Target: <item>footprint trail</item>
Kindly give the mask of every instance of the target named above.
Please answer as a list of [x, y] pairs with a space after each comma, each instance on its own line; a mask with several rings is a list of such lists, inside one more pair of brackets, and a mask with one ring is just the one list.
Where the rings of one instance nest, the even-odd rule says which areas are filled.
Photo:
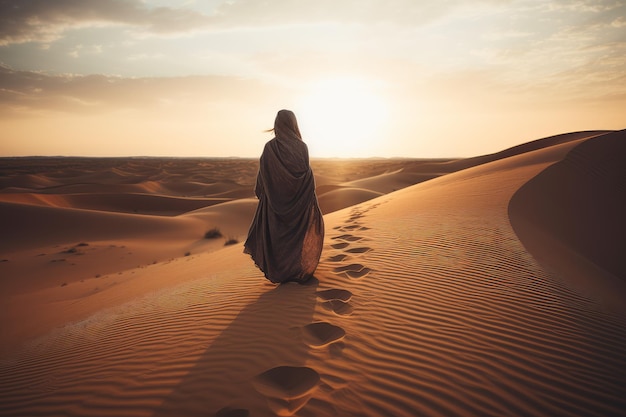
[[[268, 370], [256, 376], [252, 382], [253, 387], [266, 398], [269, 407], [276, 415], [286, 416], [294, 415], [308, 403], [320, 385], [331, 390], [344, 388], [331, 379], [320, 384], [321, 376], [311, 367], [279, 366]], [[367, 240], [356, 232], [370, 230], [358, 221], [364, 217], [365, 212], [377, 206], [377, 204], [365, 209], [355, 207], [346, 221], [341, 225], [334, 227], [337, 234], [329, 238], [336, 243], [328, 244], [327, 249], [340, 252], [329, 256], [324, 260], [340, 265], [330, 269], [333, 274], [351, 279], [362, 279], [373, 271], [359, 262], [354, 262], [354, 258], [372, 251], [371, 247], [363, 246], [350, 248], [350, 243]], [[302, 340], [309, 348], [317, 350], [329, 349], [330, 355], [339, 353], [345, 345], [346, 332], [342, 327], [327, 321], [318, 321], [307, 324], [300, 329]], [[351, 302], [353, 293], [343, 288], [330, 288], [315, 292], [318, 302], [324, 310], [333, 312], [338, 318], [351, 316], [355, 312]]]

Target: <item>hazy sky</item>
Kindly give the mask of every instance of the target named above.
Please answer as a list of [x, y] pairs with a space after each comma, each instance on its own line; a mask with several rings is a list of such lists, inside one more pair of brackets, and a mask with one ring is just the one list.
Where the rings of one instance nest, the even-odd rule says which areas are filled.
[[415, 157], [470, 156], [494, 152], [517, 144], [555, 134], [581, 130], [626, 128], [626, 0], [436, 0], [17, 0], [0, 0], [0, 155], [77, 155], [258, 156], [271, 134], [263, 132], [272, 126], [277, 109], [287, 108], [295, 111], [312, 156], [396, 156]]

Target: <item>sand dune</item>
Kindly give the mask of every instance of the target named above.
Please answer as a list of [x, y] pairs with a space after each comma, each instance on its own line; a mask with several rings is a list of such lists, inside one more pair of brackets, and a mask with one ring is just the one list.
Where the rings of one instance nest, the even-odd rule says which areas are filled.
[[250, 224], [255, 212], [257, 204], [257, 199], [247, 198], [249, 199], [241, 199], [225, 203], [199, 209], [186, 213], [179, 217], [184, 218], [193, 218], [202, 220], [209, 227], [218, 227], [225, 236], [245, 240]]
[[371, 199], [381, 196], [382, 193], [362, 188], [344, 187], [339, 187], [335, 189], [318, 195], [318, 199], [321, 211], [325, 214], [339, 210], [343, 208], [352, 206]]
[[232, 199], [215, 197], [203, 198], [195, 198], [173, 197], [162, 195], [123, 193], [116, 193], [101, 194], [95, 193], [67, 194], [38, 194], [30, 193], [0, 194], [0, 201], [7, 201], [16, 203], [40, 205], [53, 207], [76, 208], [101, 211], [135, 213], [172, 216], [185, 213], [196, 209], [230, 201]]
[[[316, 279], [308, 285], [288, 284], [276, 287], [267, 282], [238, 245], [208, 248], [143, 267], [125, 269], [60, 285], [3, 290], [0, 408], [1, 415], [252, 416], [292, 415], [305, 416], [503, 416], [618, 416], [626, 414], [626, 312], [622, 309], [626, 295], [623, 287], [613, 286], [611, 300], [595, 287], [625, 279], [620, 249], [623, 226], [624, 179], [620, 163], [626, 156], [623, 131], [612, 133], [585, 132], [539, 141], [484, 164], [456, 171], [448, 166], [462, 161], [398, 161], [372, 162], [378, 172], [352, 161], [355, 177], [349, 179], [344, 167], [320, 160], [320, 174], [329, 186], [319, 199], [332, 193], [349, 195], [352, 186], [403, 182], [403, 173], [449, 173], [325, 215], [326, 242]], [[170, 217], [1, 203], [2, 219], [23, 215], [23, 226], [12, 226], [12, 239], [18, 240], [21, 229], [33, 234], [23, 242], [39, 240], [37, 219], [70, 219], [103, 239], [127, 241], [140, 237], [158, 247], [158, 242], [190, 239], [186, 234], [217, 221], [240, 231], [254, 207], [253, 198], [213, 205]], [[28, 252], [25, 242], [19, 252], [6, 243], [0, 271], [14, 263], [13, 257]], [[572, 278], [570, 265], [586, 265]], [[56, 225], [52, 234], [75, 232]]]
[[[4, 160], [2, 167], [4, 188], [0, 189], [0, 221], [4, 238], [0, 244], [4, 280], [0, 284], [0, 290], [9, 292], [67, 285], [84, 279], [137, 268], [177, 258], [184, 255], [221, 249], [227, 241], [244, 240], [256, 206], [256, 200], [251, 198], [258, 164], [256, 160], [206, 159], [150, 159], [12, 158]], [[341, 183], [405, 166], [415, 165], [415, 161], [346, 161], [338, 166], [323, 160], [315, 162], [325, 174], [331, 190], [339, 190], [320, 197], [325, 212], [333, 211], [379, 196], [377, 192], [344, 187]], [[203, 233], [214, 228], [219, 228], [222, 238], [206, 240]]]
[[536, 140], [518, 145], [492, 154], [456, 160], [448, 162], [449, 169], [459, 170], [507, 158], [513, 156], [525, 154], [537, 150], [541, 150], [575, 141], [609, 133], [611, 132], [600, 130], [598, 131], [588, 131], [568, 133], [553, 136]]
[[382, 194], [386, 194], [439, 176], [442, 174], [436, 173], [430, 173], [424, 174], [409, 172], [405, 169], [401, 169], [394, 172], [386, 173], [370, 177], [347, 182], [341, 185], [345, 186], [366, 189]]
[[140, 216], [123, 213], [106, 212], [68, 208], [47, 207], [10, 203], [0, 203], [0, 217], [13, 220], [2, 225], [4, 238], [0, 244], [0, 250], [5, 253], [32, 247], [45, 246], [85, 240], [104, 240], [119, 239], [137, 236], [148, 237], [162, 234], [169, 238], [173, 238], [195, 232], [200, 238], [203, 232], [200, 224], [189, 219], [144, 215]]
[[624, 156], [626, 152], [626, 133], [621, 131], [585, 141], [571, 150], [563, 160], [551, 166], [524, 185], [513, 197], [510, 207], [511, 222], [517, 234], [533, 256], [548, 267], [558, 270], [569, 282], [585, 295], [602, 298], [605, 307], [626, 313], [626, 300], [622, 297], [626, 289], [626, 260], [623, 242], [626, 231], [626, 178], [624, 167]]

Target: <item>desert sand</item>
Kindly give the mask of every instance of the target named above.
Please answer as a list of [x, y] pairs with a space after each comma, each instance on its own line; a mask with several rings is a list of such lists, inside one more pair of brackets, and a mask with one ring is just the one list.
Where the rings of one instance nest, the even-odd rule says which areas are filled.
[[[313, 283], [275, 286], [267, 281], [241, 248], [256, 205], [253, 190], [258, 161], [243, 159], [110, 158], [0, 158], [0, 416], [24, 416], [626, 416], [626, 218], [626, 131], [589, 131], [544, 138], [493, 154], [464, 159], [418, 160], [413, 159], [313, 160], [317, 191], [327, 230], [324, 251]], [[204, 236], [216, 228], [220, 236]]]

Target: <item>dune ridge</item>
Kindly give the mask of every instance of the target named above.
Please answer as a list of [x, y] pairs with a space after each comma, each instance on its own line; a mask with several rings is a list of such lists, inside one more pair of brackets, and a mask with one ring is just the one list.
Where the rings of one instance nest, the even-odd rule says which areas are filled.
[[[597, 168], [608, 154], [620, 162], [622, 133], [589, 133], [564, 136], [523, 152], [422, 182], [325, 215], [326, 235], [324, 250], [315, 278], [308, 285], [288, 284], [276, 287], [268, 283], [243, 252], [241, 243], [223, 248], [208, 249], [144, 267], [20, 294], [12, 299], [13, 316], [3, 326], [41, 325], [28, 336], [11, 333], [23, 342], [3, 347], [0, 365], [0, 415], [21, 416], [57, 415], [192, 416], [282, 415], [435, 416], [621, 416], [626, 411], [626, 313], [607, 306], [607, 300], [572, 284], [568, 271], [550, 263], [574, 254], [591, 262], [592, 254], [579, 249], [556, 253], [545, 247], [536, 255], [533, 241], [560, 233], [535, 219], [534, 227], [520, 229], [518, 220], [533, 214], [528, 208], [547, 181], [585, 194], [589, 170]], [[246, 216], [250, 201], [218, 204], [175, 217], [147, 216], [149, 223], [181, 220], [232, 214], [231, 222]], [[603, 199], [594, 200], [601, 206], [611, 203], [622, 184], [605, 180], [620, 172], [617, 161], [591, 182], [603, 177]], [[596, 267], [579, 271], [588, 284], [606, 278]], [[587, 222], [603, 225], [602, 212], [587, 212]], [[42, 317], [18, 307], [40, 305]], [[339, 168], [336, 186], [348, 182]], [[28, 206], [34, 210], [66, 210], [58, 208]], [[112, 216], [138, 217], [127, 213], [105, 213]], [[86, 215], [102, 216], [100, 212], [77, 211]], [[579, 229], [580, 234], [591, 233], [592, 227]], [[605, 244], [616, 244], [610, 234]], [[392, 163], [389, 178], [397, 171]]]

